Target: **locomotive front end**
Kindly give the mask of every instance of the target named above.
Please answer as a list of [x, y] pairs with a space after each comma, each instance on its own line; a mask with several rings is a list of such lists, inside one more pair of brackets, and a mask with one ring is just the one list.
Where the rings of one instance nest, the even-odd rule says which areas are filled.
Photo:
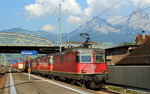
[[88, 88], [99, 88], [106, 82], [104, 81], [108, 79], [107, 72], [108, 72], [107, 68], [107, 65], [105, 61], [105, 51], [102, 49], [96, 49], [92, 48], [90, 49], [84, 49], [77, 52], [77, 58], [76, 56], [77, 62], [77, 73], [82, 74], [82, 82], [85, 83], [86, 86], [88, 86]]

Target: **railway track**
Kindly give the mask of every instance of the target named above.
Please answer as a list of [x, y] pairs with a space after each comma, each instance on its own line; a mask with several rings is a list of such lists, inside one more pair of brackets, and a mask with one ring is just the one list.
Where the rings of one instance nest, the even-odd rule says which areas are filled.
[[127, 86], [125, 91], [125, 89], [121, 87], [117, 87], [112, 85], [108, 85], [108, 84], [104, 87], [99, 90], [96, 90], [84, 88], [77, 85], [74, 85], [73, 83], [73, 85], [64, 81], [60, 80], [54, 80], [47, 78], [49, 77], [39, 75], [31, 74], [33, 75], [47, 80], [51, 80], [62, 85], [65, 85], [69, 87], [73, 87], [79, 89], [81, 89], [85, 91], [92, 92], [94, 94], [127, 94], [125, 93], [132, 94], [144, 94], [142, 93], [138, 93], [132, 90], [129, 91], [127, 88]]
[[[46, 80], [50, 80], [59, 84], [70, 87], [77, 88], [77, 89], [85, 91], [90, 92], [93, 94], [121, 94], [114, 91], [111, 91], [106, 88], [105, 87], [100, 89], [101, 90], [95, 90], [89, 89], [82, 87], [80, 87], [80, 86], [68, 83], [62, 80], [55, 80], [51, 79], [46, 76], [44, 76], [32, 74], [32, 75], [42, 78]], [[13, 69], [14, 72], [21, 72], [19, 70]], [[22, 73], [23, 73], [23, 72], [22, 71]], [[25, 74], [26, 74], [26, 73], [25, 72]], [[28, 74], [27, 73], [27, 75], [28, 75]], [[32, 79], [31, 80], [32, 82]]]
[[0, 78], [4, 77], [2, 76], [5, 75], [6, 71], [7, 73], [8, 67], [0, 67]]
[[4, 67], [0, 67], [0, 94], [3, 94], [4, 89], [3, 88], [3, 87], [5, 84], [7, 76], [6, 73], [8, 70], [8, 66]]
[[[120, 93], [113, 91], [109, 90], [106, 88], [105, 87], [100, 89], [101, 90], [86, 89], [88, 88], [81, 87], [77, 85], [71, 84], [61, 80], [53, 80], [55, 82], [60, 84], [68, 86], [68, 87], [72, 87], [84, 90], [85, 91], [91, 92], [95, 94], [120, 94]], [[32, 74], [33, 75], [44, 78], [44, 79], [51, 80], [53, 79], [50, 79], [50, 78], [38, 75]]]

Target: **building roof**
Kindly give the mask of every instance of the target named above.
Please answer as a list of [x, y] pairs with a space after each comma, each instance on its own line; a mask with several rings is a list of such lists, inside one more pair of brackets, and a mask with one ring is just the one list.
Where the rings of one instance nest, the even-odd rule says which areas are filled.
[[126, 45], [122, 46], [119, 46], [105, 49], [107, 55], [113, 55], [126, 54], [130, 51], [128, 50], [134, 49], [140, 46], [138, 45]]
[[136, 47], [140, 46], [138, 45], [122, 45], [124, 46], [119, 46], [108, 48], [104, 49], [107, 50], [111, 50], [123, 48]]
[[118, 65], [150, 65], [150, 40], [148, 41], [144, 44], [139, 47], [129, 54], [122, 59], [117, 63], [115, 64]]
[[139, 41], [142, 45], [143, 44], [149, 40], [150, 40], [150, 35], [145, 35], [145, 39], [144, 37], [143, 39], [141, 34], [138, 34], [135, 39], [135, 44], [138, 44]]

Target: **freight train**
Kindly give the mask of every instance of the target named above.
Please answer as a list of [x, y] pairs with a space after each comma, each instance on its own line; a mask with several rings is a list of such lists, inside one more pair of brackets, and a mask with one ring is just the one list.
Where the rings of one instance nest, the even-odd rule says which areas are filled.
[[27, 65], [23, 63], [25, 62], [20, 62], [13, 64], [12, 67], [21, 71], [22, 71], [26, 70], [25, 65]]

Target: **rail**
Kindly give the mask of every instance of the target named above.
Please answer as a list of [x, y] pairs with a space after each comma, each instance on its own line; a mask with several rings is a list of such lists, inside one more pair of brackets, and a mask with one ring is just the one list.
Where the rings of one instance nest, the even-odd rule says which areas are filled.
[[6, 81], [7, 75], [5, 75], [8, 70], [8, 66], [4, 67], [0, 66], [0, 94], [3, 94], [4, 92], [3, 86], [4, 86]]
[[4, 74], [5, 76], [6, 71], [7, 73], [8, 67], [0, 67], [0, 77], [1, 79]]

